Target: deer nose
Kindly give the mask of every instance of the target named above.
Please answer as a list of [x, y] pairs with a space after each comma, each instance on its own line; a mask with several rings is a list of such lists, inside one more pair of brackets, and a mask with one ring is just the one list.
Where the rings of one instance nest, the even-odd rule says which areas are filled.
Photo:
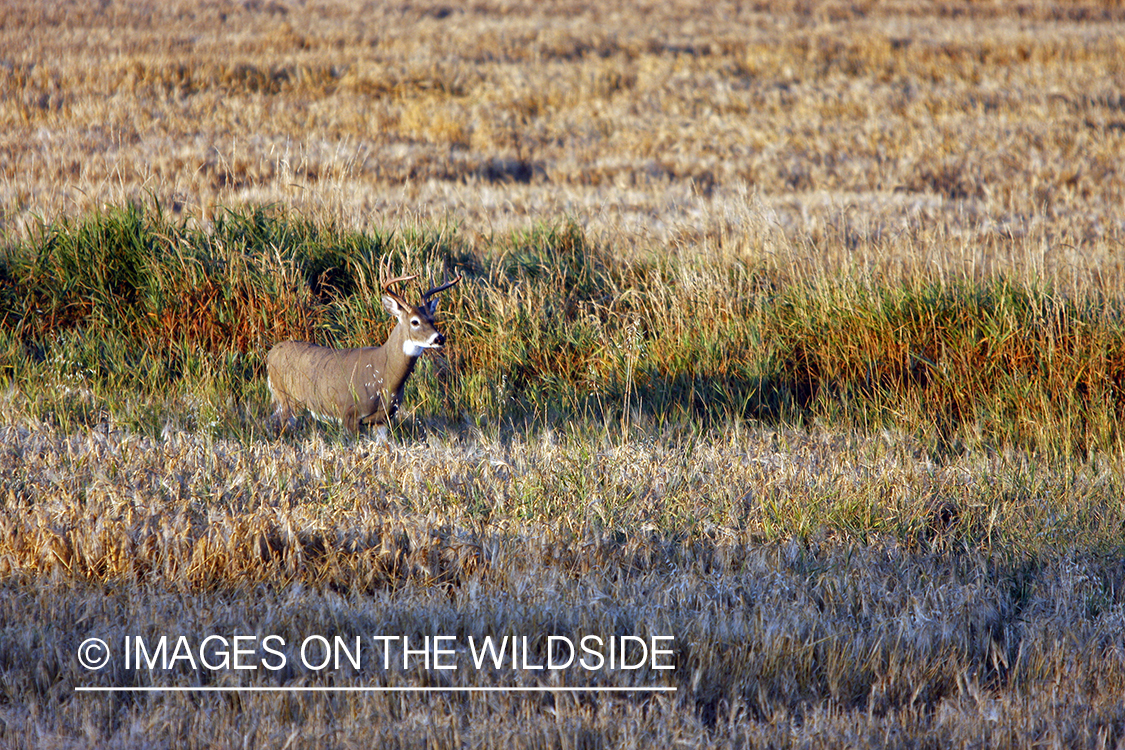
[[434, 335], [433, 341], [433, 345], [439, 347], [444, 345], [446, 340], [444, 334], [439, 332]]

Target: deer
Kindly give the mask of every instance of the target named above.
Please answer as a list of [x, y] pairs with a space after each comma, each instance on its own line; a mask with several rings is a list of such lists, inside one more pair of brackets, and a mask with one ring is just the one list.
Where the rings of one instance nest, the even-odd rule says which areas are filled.
[[267, 379], [275, 419], [283, 433], [296, 413], [306, 410], [320, 421], [340, 423], [355, 436], [361, 425], [376, 425], [380, 442], [387, 442], [387, 428], [402, 402], [404, 387], [418, 359], [426, 349], [440, 349], [447, 339], [435, 325], [436, 295], [461, 281], [462, 275], [422, 293], [420, 305], [412, 306], [390, 288], [393, 284], [414, 280], [417, 276], [401, 276], [382, 282], [382, 306], [398, 322], [382, 346], [351, 349], [337, 349], [305, 342], [285, 341], [272, 346], [267, 356]]

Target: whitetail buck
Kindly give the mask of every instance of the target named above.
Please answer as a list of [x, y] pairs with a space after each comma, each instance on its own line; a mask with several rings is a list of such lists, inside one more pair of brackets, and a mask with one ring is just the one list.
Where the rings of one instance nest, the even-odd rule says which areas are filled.
[[438, 301], [432, 297], [459, 282], [463, 277], [459, 276], [422, 294], [420, 306], [411, 306], [390, 288], [392, 284], [417, 278], [411, 275], [384, 281], [382, 303], [386, 311], [398, 321], [383, 346], [352, 349], [336, 349], [303, 342], [282, 342], [272, 347], [267, 356], [268, 383], [280, 430], [285, 430], [295, 412], [305, 409], [318, 419], [340, 421], [351, 433], [358, 433], [360, 425], [377, 425], [380, 439], [385, 439], [387, 426], [400, 405], [405, 384], [422, 352], [428, 348], [440, 348], [445, 342], [445, 336], [436, 328], [434, 318]]

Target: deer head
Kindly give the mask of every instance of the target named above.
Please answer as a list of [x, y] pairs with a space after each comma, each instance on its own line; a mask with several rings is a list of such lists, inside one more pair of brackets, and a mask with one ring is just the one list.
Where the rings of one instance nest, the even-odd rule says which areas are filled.
[[460, 274], [453, 279], [422, 293], [420, 306], [412, 306], [390, 288], [393, 284], [414, 279], [416, 276], [401, 276], [383, 282], [383, 293], [382, 302], [385, 310], [399, 322], [391, 338], [402, 328], [401, 343], [402, 353], [407, 357], [418, 357], [426, 348], [439, 348], [445, 344], [445, 336], [437, 329], [434, 318], [438, 301], [434, 296], [458, 283], [463, 278]]

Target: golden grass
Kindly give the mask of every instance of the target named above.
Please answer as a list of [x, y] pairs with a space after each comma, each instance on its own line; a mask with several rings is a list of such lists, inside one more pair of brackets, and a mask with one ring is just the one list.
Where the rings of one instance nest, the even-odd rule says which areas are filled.
[[[1121, 466], [1089, 466], [1067, 479], [1040, 475], [1019, 457], [962, 460], [937, 468], [893, 436], [845, 442], [836, 436], [752, 431], [690, 446], [602, 441], [548, 434], [533, 440], [437, 439], [388, 452], [370, 441], [340, 446], [317, 436], [296, 442], [239, 444], [171, 430], [158, 442], [111, 429], [67, 436], [41, 424], [4, 427], [5, 512], [0, 529], [1, 612], [8, 626], [0, 637], [5, 693], [20, 700], [0, 711], [4, 742], [18, 746], [75, 733], [115, 746], [230, 746], [249, 736], [262, 747], [297, 738], [297, 746], [508, 744], [558, 747], [585, 737], [595, 745], [683, 741], [718, 745], [765, 742], [874, 743], [887, 730], [961, 746], [982, 739], [1004, 748], [1046, 739], [1096, 746], [1082, 737], [1112, 737], [1125, 675], [1119, 640], [1122, 617], [1120, 565], [1087, 543], [1120, 527], [1121, 516], [1096, 518], [1104, 493], [1121, 495]], [[519, 670], [385, 671], [376, 657], [326, 676], [296, 665], [296, 643], [318, 633], [351, 637], [530, 634], [541, 662], [546, 634], [659, 634], [675, 636], [675, 671], [589, 675], [575, 668], [547, 676]], [[79, 640], [95, 635], [118, 647], [126, 636], [202, 636], [281, 635], [291, 662], [282, 673], [125, 669], [120, 653], [107, 671], [88, 673], [72, 660]], [[520, 696], [254, 696], [223, 698], [152, 695], [121, 701], [71, 693], [74, 685], [672, 685], [675, 695], [583, 698]], [[1019, 549], [1042, 548], [1044, 537], [1059, 553], [1027, 558]], [[1078, 535], [1086, 552], [1067, 552]]]
[[[600, 555], [653, 555], [647, 543], [658, 537], [741, 547], [791, 538], [841, 544], [878, 544], [918, 551], [975, 552], [1009, 560], [1073, 549], [1110, 549], [1118, 540], [1122, 509], [1105, 506], [1105, 497], [1119, 491], [1121, 468], [1107, 459], [1071, 467], [1072, 477], [1033, 473], [1041, 464], [1019, 454], [990, 458], [972, 455], [937, 466], [907, 438], [887, 435], [848, 442], [842, 437], [735, 431], [725, 439], [643, 442], [575, 435], [562, 439], [549, 431], [535, 440], [430, 438], [389, 452], [373, 441], [337, 445], [319, 436], [292, 443], [255, 441], [249, 445], [167, 429], [158, 441], [102, 426], [70, 436], [34, 422], [4, 428], [5, 531], [0, 548], [0, 575], [159, 583], [195, 590], [243, 588], [281, 580], [373, 591], [409, 583], [436, 585], [480, 574], [523, 577], [517, 558], [492, 570], [479, 535], [492, 529], [535, 559], [536, 549], [567, 571], [583, 573], [600, 565]], [[602, 549], [605, 540], [625, 533], [625, 550]], [[691, 552], [670, 546], [672, 556]]]
[[[207, 222], [217, 206], [274, 201], [336, 217], [357, 228], [450, 219], [475, 233], [505, 232], [547, 215], [573, 214], [590, 230], [623, 246], [697, 245], [724, 235], [737, 245], [756, 240], [745, 216], [759, 213], [792, 237], [842, 232], [895, 256], [919, 254], [1004, 264], [1003, 246], [1053, 254], [1066, 244], [1107, 256], [1120, 240], [1123, 148], [1121, 7], [1105, 3], [1035, 3], [1012, 7], [938, 2], [800, 5], [654, 4], [643, 11], [631, 5], [529, 4], [479, 5], [468, 11], [440, 4], [311, 6], [254, 3], [214, 6], [142, 3], [50, 13], [35, 4], [8, 3], [0, 37], [0, 129], [3, 139], [0, 196], [4, 226], [17, 230], [32, 216], [52, 216], [155, 195], [165, 204]], [[923, 225], [943, 240], [920, 248], [901, 240]]]

